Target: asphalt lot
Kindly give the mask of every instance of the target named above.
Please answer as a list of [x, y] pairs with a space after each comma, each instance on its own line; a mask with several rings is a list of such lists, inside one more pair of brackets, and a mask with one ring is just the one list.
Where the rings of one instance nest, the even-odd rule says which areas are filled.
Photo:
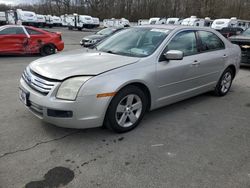
[[[25, 109], [18, 98], [18, 82], [23, 69], [32, 61], [41, 56], [17, 56], [15, 57], [0, 57], [0, 184], [0, 188], [16, 188], [29, 187], [33, 188], [44, 187], [58, 187], [63, 184], [68, 188], [90, 188], [94, 187], [111, 188], [149, 188], [153, 187], [188, 188], [250, 188], [250, 67], [245, 67], [240, 70], [229, 94], [222, 98], [215, 97], [209, 93], [156, 110], [147, 114], [139, 127], [131, 132], [124, 134], [116, 134], [101, 128], [82, 130], [63, 129], [42, 122]], [[79, 44], [80, 38], [92, 32], [69, 31], [65, 29], [57, 29], [62, 31], [67, 50], [80, 48]]]

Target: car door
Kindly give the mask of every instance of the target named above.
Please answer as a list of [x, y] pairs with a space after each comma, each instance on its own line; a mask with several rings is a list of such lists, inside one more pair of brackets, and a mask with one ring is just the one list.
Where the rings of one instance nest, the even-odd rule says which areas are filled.
[[224, 42], [215, 34], [209, 31], [198, 31], [197, 34], [198, 34], [199, 42], [200, 53], [197, 58], [199, 61], [195, 67], [196, 71], [194, 71], [195, 78], [196, 77], [197, 77], [196, 81], [197, 87], [202, 88], [210, 87], [216, 84], [223, 70], [228, 57], [227, 51], [226, 51]]
[[[192, 90], [197, 86], [195, 79], [194, 71], [196, 71], [196, 64], [198, 61], [198, 49], [197, 38], [195, 32], [191, 30], [186, 31], [182, 31], [175, 35], [170, 41], [167, 45], [165, 49], [162, 53], [156, 68], [157, 72], [156, 77], [158, 88], [158, 94], [157, 105], [162, 106], [182, 99], [192, 94]], [[183, 52], [184, 56], [182, 60], [166, 60], [163, 55], [165, 53], [170, 50], [178, 50]]]
[[29, 36], [28, 45], [26, 47], [26, 52], [29, 53], [38, 53], [40, 49], [45, 43], [46, 39], [48, 39], [48, 36], [45, 34], [41, 32], [31, 28], [27, 27], [25, 27], [26, 30], [30, 37]]
[[23, 53], [27, 40], [27, 36], [24, 31], [22, 27], [8, 27], [0, 31], [0, 53]]

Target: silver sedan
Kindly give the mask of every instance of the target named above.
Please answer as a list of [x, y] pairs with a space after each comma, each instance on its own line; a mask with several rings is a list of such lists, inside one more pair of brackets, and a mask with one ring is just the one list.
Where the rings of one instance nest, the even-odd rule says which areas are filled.
[[241, 55], [240, 47], [231, 43], [216, 31], [208, 28], [179, 26], [151, 25], [130, 28], [117, 33], [97, 45], [95, 49], [83, 49], [62, 53], [39, 59], [33, 62], [24, 70], [20, 82], [20, 99], [31, 112], [44, 121], [63, 127], [74, 128], [87, 128], [105, 126], [116, 132], [124, 132], [129, 131], [136, 127], [142, 119], [146, 111], [155, 109], [205, 92], [212, 91], [219, 96], [224, 96], [229, 92], [232, 82], [238, 72]]

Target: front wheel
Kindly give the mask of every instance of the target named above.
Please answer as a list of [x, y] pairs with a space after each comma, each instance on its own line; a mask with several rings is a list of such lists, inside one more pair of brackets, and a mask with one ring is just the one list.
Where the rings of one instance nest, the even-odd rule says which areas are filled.
[[128, 86], [123, 89], [117, 93], [117, 94], [111, 102], [106, 115], [106, 125], [107, 127], [115, 132], [120, 133], [127, 132], [133, 129], [139, 124], [143, 117], [145, 113], [147, 105], [147, 98], [143, 91], [137, 87], [135, 86]]
[[228, 68], [223, 72], [223, 73], [214, 91], [214, 93], [218, 96], [225, 96], [230, 90], [234, 76], [232, 69]]

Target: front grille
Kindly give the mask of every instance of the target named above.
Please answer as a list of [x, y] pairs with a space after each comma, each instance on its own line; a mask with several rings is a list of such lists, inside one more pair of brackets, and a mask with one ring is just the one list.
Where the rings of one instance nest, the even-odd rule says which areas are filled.
[[33, 89], [38, 92], [44, 95], [47, 95], [55, 85], [56, 83], [55, 81], [51, 81], [53, 80], [41, 76], [37, 74], [28, 68], [26, 68], [23, 73], [22, 76], [22, 77], [27, 84]]

